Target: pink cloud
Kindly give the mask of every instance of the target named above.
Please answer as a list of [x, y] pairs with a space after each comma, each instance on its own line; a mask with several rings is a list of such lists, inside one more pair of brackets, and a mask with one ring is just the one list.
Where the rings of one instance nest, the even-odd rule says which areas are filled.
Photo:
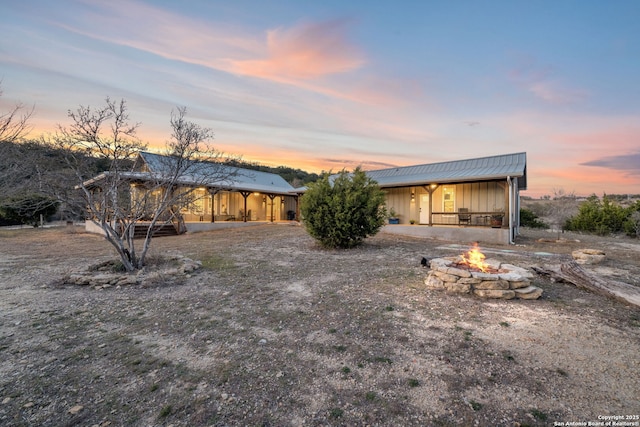
[[393, 97], [383, 90], [357, 88], [361, 81], [327, 81], [329, 77], [339, 76], [348, 80], [354, 80], [346, 73], [360, 69], [366, 62], [364, 52], [348, 39], [349, 20], [337, 19], [321, 22], [303, 22], [289, 28], [281, 27], [258, 34], [245, 28], [219, 23], [215, 25], [173, 13], [159, 7], [135, 1], [127, 1], [126, 5], [120, 0], [105, 3], [94, 0], [81, 0], [92, 8], [75, 22], [57, 23], [61, 27], [84, 36], [147, 52], [165, 58], [234, 74], [280, 83], [329, 97], [360, 103], [386, 103]]
[[561, 86], [560, 84], [548, 81], [541, 81], [539, 82], [533, 82], [529, 84], [528, 91], [538, 98], [553, 104], [568, 104], [580, 101], [588, 97], [588, 92], [581, 89], [575, 89]]
[[551, 104], [569, 104], [581, 101], [587, 98], [590, 94], [586, 90], [569, 86], [554, 76], [558, 73], [550, 65], [540, 65], [532, 58], [520, 58], [520, 65], [513, 69], [509, 73], [509, 77], [516, 85], [525, 90], [537, 98]]
[[212, 26], [206, 22], [172, 13], [164, 9], [133, 0], [115, 0], [108, 2], [93, 0], [80, 0], [89, 7], [75, 22], [57, 23], [60, 27], [84, 36], [144, 51], [166, 58], [223, 70], [225, 64], [221, 58], [236, 56], [247, 58], [259, 54], [262, 45], [254, 37], [241, 29], [222, 23]]
[[335, 20], [321, 23], [304, 23], [289, 29], [275, 29], [267, 32], [266, 58], [245, 60], [230, 60], [230, 71], [240, 74], [276, 80], [308, 80], [331, 74], [342, 73], [359, 68], [364, 62], [363, 55], [355, 46], [348, 42], [346, 35], [346, 20]]

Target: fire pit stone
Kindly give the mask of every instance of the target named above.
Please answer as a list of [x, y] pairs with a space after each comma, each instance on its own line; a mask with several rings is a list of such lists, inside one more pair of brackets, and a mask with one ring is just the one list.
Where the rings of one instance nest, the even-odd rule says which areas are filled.
[[604, 261], [606, 257], [605, 251], [594, 249], [580, 249], [572, 251], [572, 256], [578, 264], [598, 264]]
[[520, 267], [509, 264], [503, 264], [496, 260], [485, 260], [485, 272], [464, 264], [464, 257], [458, 257], [435, 258], [430, 261], [430, 270], [425, 280], [425, 284], [428, 289], [443, 290], [451, 294], [472, 294], [482, 298], [507, 299], [519, 298], [524, 299], [538, 299], [542, 293], [542, 289], [531, 285], [531, 280], [534, 276], [532, 272]]

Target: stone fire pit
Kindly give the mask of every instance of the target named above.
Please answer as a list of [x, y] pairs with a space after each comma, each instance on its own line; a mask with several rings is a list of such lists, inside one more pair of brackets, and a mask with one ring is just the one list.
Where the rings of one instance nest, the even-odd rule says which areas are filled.
[[503, 264], [496, 260], [484, 260], [488, 267], [486, 272], [481, 271], [464, 264], [464, 259], [461, 255], [456, 257], [436, 258], [430, 261], [430, 270], [425, 280], [426, 288], [445, 291], [452, 294], [472, 294], [482, 298], [507, 299], [519, 298], [524, 299], [538, 299], [542, 294], [543, 290], [530, 284], [535, 274], [525, 269], [511, 264]]

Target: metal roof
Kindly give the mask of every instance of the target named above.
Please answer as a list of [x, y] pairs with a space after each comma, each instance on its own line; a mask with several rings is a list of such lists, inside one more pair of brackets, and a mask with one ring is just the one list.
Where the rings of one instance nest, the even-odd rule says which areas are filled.
[[527, 182], [526, 173], [526, 152], [517, 153], [470, 159], [385, 169], [365, 172], [368, 176], [376, 181], [382, 188], [418, 185], [492, 180], [510, 177], [518, 177], [518, 189], [526, 189]]
[[[202, 162], [197, 165], [195, 173], [204, 176], [217, 176], [234, 175], [224, 179], [213, 179], [205, 182], [193, 176], [189, 177], [185, 176], [184, 179], [180, 180], [182, 184], [196, 183], [210, 187], [218, 187], [227, 190], [259, 192], [273, 194], [291, 194], [294, 189], [285, 179], [276, 174], [265, 172], [227, 166], [210, 162]], [[151, 173], [161, 173], [170, 157], [147, 152], [139, 152], [140, 156], [149, 169]]]

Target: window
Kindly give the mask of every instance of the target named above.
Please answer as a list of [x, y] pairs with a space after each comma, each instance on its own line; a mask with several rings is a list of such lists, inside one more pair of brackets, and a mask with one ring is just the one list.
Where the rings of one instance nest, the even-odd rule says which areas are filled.
[[194, 189], [183, 188], [178, 191], [181, 191], [185, 202], [181, 208], [181, 212], [199, 215], [208, 214], [209, 212], [209, 198], [206, 189], [202, 188]]
[[448, 186], [443, 188], [443, 212], [455, 212], [455, 186]]

